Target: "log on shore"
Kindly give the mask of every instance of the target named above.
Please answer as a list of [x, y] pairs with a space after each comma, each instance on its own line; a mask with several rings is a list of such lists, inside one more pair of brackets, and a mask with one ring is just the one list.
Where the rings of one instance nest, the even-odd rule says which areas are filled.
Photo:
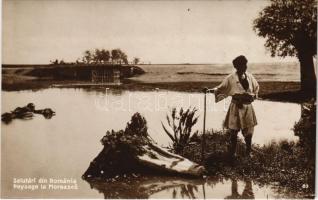
[[104, 146], [103, 150], [98, 155], [90, 164], [83, 176], [84, 179], [97, 178], [110, 178], [122, 174], [136, 173], [165, 174], [169, 174], [198, 177], [202, 176], [205, 171], [204, 167], [181, 156], [169, 152], [158, 146], [149, 136], [147, 130], [147, 124], [145, 119], [138, 113], [135, 113], [132, 117], [125, 130], [115, 131], [108, 131], [101, 141]]

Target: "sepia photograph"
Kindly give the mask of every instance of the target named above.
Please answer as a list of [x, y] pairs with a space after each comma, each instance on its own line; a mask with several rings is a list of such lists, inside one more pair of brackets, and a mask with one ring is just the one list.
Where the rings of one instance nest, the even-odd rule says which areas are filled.
[[102, 0], [2, 0], [1, 109], [1, 199], [228, 199], [316, 199], [316, 136], [317, 0]]

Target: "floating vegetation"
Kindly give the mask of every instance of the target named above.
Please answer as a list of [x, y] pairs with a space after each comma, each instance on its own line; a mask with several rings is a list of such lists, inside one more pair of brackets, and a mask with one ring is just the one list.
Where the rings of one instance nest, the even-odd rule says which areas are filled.
[[48, 119], [52, 118], [55, 114], [55, 113], [52, 109], [48, 108], [37, 110], [35, 109], [35, 105], [32, 103], [30, 103], [23, 107], [18, 107], [12, 111], [11, 112], [3, 113], [1, 117], [3, 122], [7, 124], [11, 122], [14, 119], [32, 119], [34, 115], [32, 114], [41, 114], [47, 119]]

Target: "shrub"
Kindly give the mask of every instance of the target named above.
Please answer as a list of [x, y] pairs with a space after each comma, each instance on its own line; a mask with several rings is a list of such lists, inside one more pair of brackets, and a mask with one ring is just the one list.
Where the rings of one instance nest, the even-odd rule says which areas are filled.
[[308, 151], [310, 157], [314, 159], [315, 155], [316, 137], [316, 103], [314, 99], [312, 99], [312, 100], [308, 102], [301, 105], [301, 117], [299, 121], [294, 125], [294, 131], [295, 135], [299, 137], [299, 144]]

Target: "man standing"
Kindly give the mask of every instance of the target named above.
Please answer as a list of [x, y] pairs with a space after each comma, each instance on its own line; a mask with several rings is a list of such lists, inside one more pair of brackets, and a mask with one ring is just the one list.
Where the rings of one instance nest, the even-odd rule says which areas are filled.
[[259, 85], [255, 78], [250, 73], [246, 72], [247, 68], [247, 59], [242, 55], [235, 58], [232, 62], [234, 67], [237, 71], [228, 75], [222, 82], [222, 83], [213, 89], [207, 90], [215, 93], [215, 101], [218, 102], [230, 96], [232, 97], [231, 103], [228, 110], [224, 123], [224, 127], [227, 128], [230, 134], [230, 142], [229, 153], [232, 158], [234, 158], [236, 150], [237, 140], [237, 135], [240, 130], [243, 134], [246, 145], [246, 155], [250, 156], [252, 140], [252, 136], [254, 131], [254, 126], [257, 125], [257, 121], [255, 113], [252, 104], [255, 98], [257, 98], [259, 89]]

